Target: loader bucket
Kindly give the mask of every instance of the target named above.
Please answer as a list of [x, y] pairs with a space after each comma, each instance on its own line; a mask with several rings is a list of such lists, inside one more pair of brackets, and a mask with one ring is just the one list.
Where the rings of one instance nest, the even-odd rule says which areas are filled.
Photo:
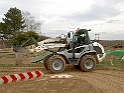
[[30, 62], [32, 63], [36, 63], [43, 60], [46, 56], [51, 54], [53, 53], [49, 51], [45, 51], [47, 52], [44, 52], [31, 58]]

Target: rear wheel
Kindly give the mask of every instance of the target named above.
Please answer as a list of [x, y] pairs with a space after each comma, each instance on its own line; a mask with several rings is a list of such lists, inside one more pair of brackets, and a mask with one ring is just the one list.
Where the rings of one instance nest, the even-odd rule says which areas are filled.
[[54, 55], [50, 57], [47, 62], [47, 66], [50, 71], [54, 73], [59, 73], [65, 70], [66, 66], [66, 64], [65, 60], [62, 56], [58, 55]]
[[86, 72], [90, 72], [91, 71], [95, 68], [96, 64], [96, 59], [93, 57], [95, 56], [87, 55], [83, 57], [82, 57], [79, 65], [81, 70]]

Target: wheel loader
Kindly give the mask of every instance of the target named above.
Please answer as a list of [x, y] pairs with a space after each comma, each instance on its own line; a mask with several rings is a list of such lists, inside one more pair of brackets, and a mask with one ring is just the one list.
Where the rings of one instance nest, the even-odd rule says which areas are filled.
[[100, 63], [105, 57], [106, 53], [105, 55], [104, 49], [102, 45], [96, 42], [91, 41], [89, 37], [88, 31], [90, 31], [91, 30], [83, 29], [79, 29], [75, 31], [71, 31], [67, 34], [66, 38], [66, 42], [67, 42], [65, 46], [63, 47], [61, 47], [57, 50], [59, 51], [54, 51], [49, 49], [45, 49], [46, 51], [50, 51], [51, 53], [44, 58], [43, 63], [46, 69], [50, 70], [53, 73], [59, 73], [64, 71], [67, 66], [67, 64], [70, 64], [76, 66], [74, 67], [79, 67], [82, 71], [89, 72], [93, 70], [95, 68], [96, 64]]

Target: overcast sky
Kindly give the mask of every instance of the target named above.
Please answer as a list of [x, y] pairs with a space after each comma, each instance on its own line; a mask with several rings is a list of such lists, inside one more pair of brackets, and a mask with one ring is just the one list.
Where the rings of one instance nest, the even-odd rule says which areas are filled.
[[0, 21], [2, 21], [2, 19], [8, 10], [12, 7], [16, 7], [21, 10], [24, 11], [29, 11], [36, 19], [37, 20], [42, 22], [43, 23], [42, 25], [41, 32], [48, 36], [55, 37], [60, 35], [61, 34], [65, 34], [70, 31], [76, 30], [78, 28], [89, 29], [93, 30], [90, 33], [92, 39], [96, 38], [95, 37], [95, 34], [100, 34], [100, 39], [113, 40], [117, 39], [124, 40], [124, 0], [0, 0]]

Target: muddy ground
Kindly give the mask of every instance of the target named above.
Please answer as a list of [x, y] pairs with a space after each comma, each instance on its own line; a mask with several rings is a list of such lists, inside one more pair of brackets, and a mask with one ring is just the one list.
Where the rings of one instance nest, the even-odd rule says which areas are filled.
[[[73, 76], [72, 78], [66, 79], [52, 79], [44, 77], [41, 77], [36, 79], [25, 81], [16, 82], [3, 85], [0, 86], [0, 93], [59, 93], [57, 92], [62, 93], [124, 93], [124, 69], [119, 69], [111, 67], [107, 67], [97, 66], [95, 70], [91, 72], [83, 72], [79, 69], [72, 66], [68, 66], [66, 70], [62, 73], [60, 74], [68, 74]], [[45, 75], [51, 75], [49, 71], [45, 69], [42, 63], [37, 64], [33, 64], [29, 62], [29, 59], [26, 60], [22, 63], [25, 64], [31, 64], [33, 65], [29, 67], [25, 66], [21, 66], [15, 67], [17, 66], [11, 67], [13, 66], [0, 67], [0, 76], [13, 74], [15, 73], [19, 73], [31, 71], [38, 70], [42, 71]], [[15, 64], [15, 59], [13, 58], [0, 58], [0, 64]]]

